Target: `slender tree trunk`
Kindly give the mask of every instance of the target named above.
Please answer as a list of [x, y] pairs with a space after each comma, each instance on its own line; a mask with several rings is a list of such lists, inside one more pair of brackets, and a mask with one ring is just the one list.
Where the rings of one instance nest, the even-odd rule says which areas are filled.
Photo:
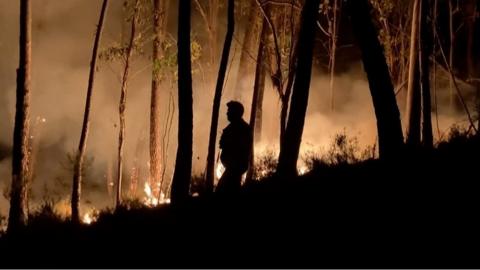
[[120, 206], [122, 202], [122, 187], [123, 165], [123, 154], [125, 135], [125, 119], [126, 101], [127, 95], [128, 77], [130, 69], [130, 60], [133, 53], [134, 41], [136, 33], [136, 28], [138, 9], [138, 0], [135, 0], [134, 13], [131, 24], [131, 30], [129, 42], [127, 49], [125, 63], [124, 71], [122, 80], [121, 93], [119, 104], [119, 120], [120, 124], [119, 137], [118, 155], [117, 172], [116, 209]]
[[305, 2], [302, 12], [302, 19], [298, 45], [299, 52], [296, 78], [293, 87], [290, 112], [288, 116], [288, 122], [286, 127], [284, 140], [282, 140], [282, 147], [280, 148], [279, 161], [277, 168], [277, 173], [282, 176], [287, 177], [291, 177], [297, 175], [297, 163], [303, 131], [308, 101], [312, 64], [313, 50], [316, 28], [316, 18], [320, 2], [319, 0], [310, 0]]
[[[281, 148], [283, 139], [284, 141], [287, 122], [287, 118], [290, 104], [290, 102], [297, 64], [298, 44], [298, 36], [292, 34], [291, 38], [292, 40], [290, 44], [290, 53], [288, 61], [289, 66], [288, 71], [286, 84], [284, 84], [283, 79], [281, 72], [278, 72], [279, 75], [276, 76], [279, 82], [278, 85], [282, 93], [281, 98], [280, 126], [280, 146]], [[298, 33], [300, 23], [293, 27], [294, 15], [292, 12], [291, 23], [292, 23], [291, 28], [292, 33]], [[277, 56], [277, 59], [281, 59], [281, 58]]]
[[179, 113], [178, 134], [178, 143], [175, 166], [171, 190], [171, 199], [173, 204], [180, 204], [188, 198], [192, 166], [193, 114], [192, 80], [191, 71], [191, 60], [190, 39], [191, 5], [190, 1], [179, 0], [178, 31], [178, 39], [177, 43], [178, 51], [178, 109]]
[[475, 56], [474, 51], [475, 29], [476, 16], [477, 10], [477, 0], [469, 0], [466, 4], [467, 20], [466, 18], [467, 40], [467, 57], [466, 57], [468, 73], [468, 79], [474, 79], [473, 84], [476, 89], [476, 98], [475, 102], [478, 121], [478, 129], [480, 129], [480, 83], [478, 78], [478, 73], [476, 65], [474, 59]]
[[430, 10], [429, 5], [429, 0], [421, 0], [420, 23], [420, 31], [421, 41], [419, 45], [419, 53], [421, 85], [423, 117], [422, 136], [423, 146], [429, 149], [433, 148], [433, 133], [432, 129], [431, 106], [430, 83], [430, 72], [429, 59], [432, 53], [432, 45], [431, 26], [428, 20], [428, 15]]
[[210, 59], [212, 67], [216, 64], [217, 60], [217, 34], [218, 24], [219, 4], [219, 0], [209, 0], [209, 18], [210, 36], [210, 40], [209, 44], [210, 50]]
[[109, 158], [107, 164], [106, 179], [106, 183], [107, 191], [109, 202], [114, 202], [113, 191], [112, 187], [113, 187], [114, 180], [113, 179], [113, 162], [112, 158]]
[[256, 0], [250, 0], [251, 4], [251, 7], [247, 22], [245, 35], [242, 46], [242, 51], [240, 57], [239, 66], [237, 76], [236, 85], [234, 89], [234, 99], [238, 101], [241, 97], [241, 91], [247, 89], [251, 88], [251, 81], [247, 79], [251, 73], [252, 67], [255, 61], [251, 58], [256, 52], [254, 48], [258, 41], [260, 37], [260, 31], [262, 27], [263, 18], [255, 1]]
[[454, 13], [452, 0], [448, 0], [449, 14], [449, 47], [449, 61], [448, 65], [449, 65], [452, 71], [449, 75], [449, 94], [450, 109], [453, 111], [455, 108], [455, 98], [456, 94], [454, 88], [454, 81], [453, 75], [454, 77], [453, 71], [454, 71], [453, 59], [455, 36], [454, 32], [453, 17]]
[[206, 192], [213, 192], [215, 163], [216, 143], [218, 124], [219, 111], [220, 107], [222, 92], [225, 79], [225, 76], [229, 58], [229, 54], [233, 37], [234, 29], [234, 0], [228, 0], [228, 17], [227, 30], [223, 49], [221, 61], [218, 73], [218, 76], [213, 103], [212, 115], [207, 158], [206, 181]]
[[[257, 125], [261, 125], [261, 115], [258, 119], [258, 112], [263, 110], [262, 109], [263, 94], [265, 86], [266, 69], [264, 61], [264, 49], [266, 38], [267, 29], [267, 25], [264, 21], [262, 28], [258, 51], [257, 56], [257, 60], [253, 93], [252, 100], [250, 118], [250, 126], [253, 133], [252, 136], [254, 142], [257, 142], [259, 134], [258, 133], [262, 130], [257, 127]], [[250, 154], [249, 167], [247, 173], [246, 180], [249, 181], [253, 180], [255, 167], [254, 168], [255, 154], [255, 143], [252, 142]], [[256, 122], [260, 119], [260, 123]]]
[[150, 105], [150, 138], [149, 143], [150, 165], [149, 171], [150, 175], [149, 180], [151, 187], [161, 180], [161, 152], [160, 115], [160, 97], [161, 71], [160, 62], [163, 55], [163, 49], [162, 47], [165, 37], [167, 5], [167, 0], [154, 0], [154, 13], [153, 20], [154, 34], [152, 59], [153, 63], [152, 74], [151, 100]]
[[348, 11], [350, 15], [354, 34], [361, 50], [363, 63], [368, 79], [377, 122], [379, 149], [380, 159], [391, 159], [396, 158], [403, 148], [403, 136], [399, 110], [396, 101], [393, 87], [385, 57], [383, 53], [383, 49], [378, 39], [377, 31], [372, 23], [370, 13], [371, 8], [367, 0], [350, 0], [348, 3]]
[[438, 35], [437, 32], [437, 20], [438, 4], [438, 0], [434, 0], [433, 11], [432, 31], [433, 35], [432, 47], [433, 57], [433, 95], [435, 116], [437, 133], [437, 134], [440, 139], [441, 134], [439, 125], [438, 112], [437, 91], [437, 67], [436, 54], [437, 50], [436, 47]]
[[[263, 102], [264, 98], [265, 84], [266, 74], [267, 70], [265, 66], [265, 63], [262, 63], [263, 67], [263, 79], [259, 82], [258, 87], [258, 93], [256, 110], [255, 114], [256, 118], [255, 121], [254, 134], [254, 138], [253, 140], [254, 144], [260, 143], [262, 135], [263, 115]], [[255, 88], [254, 86], [254, 90], [255, 92]]]
[[75, 162], [73, 176], [73, 184], [71, 202], [71, 218], [73, 223], [78, 224], [80, 221], [80, 209], [81, 183], [82, 183], [84, 156], [86, 148], [89, 131], [91, 103], [93, 93], [94, 81], [95, 79], [96, 63], [98, 56], [98, 49], [101, 39], [105, 16], [109, 0], [104, 0], [102, 5], [96, 32], [93, 48], [92, 56], [90, 64], [90, 68], [86, 99], [82, 129]]
[[29, 177], [28, 166], [29, 155], [28, 150], [29, 120], [30, 103], [31, 57], [31, 7], [30, 0], [20, 0], [20, 27], [19, 50], [19, 66], [17, 70], [16, 108], [14, 132], [13, 137], [12, 177], [10, 200], [10, 206], [7, 232], [10, 234], [15, 233], [27, 224], [27, 189], [26, 185]]
[[465, 4], [465, 10], [467, 18], [465, 23], [466, 27], [467, 42], [466, 47], [466, 57], [468, 77], [469, 79], [475, 77], [475, 72], [474, 49], [474, 42], [476, 14], [477, 10], [476, 4], [476, 0], [468, 0]]
[[419, 85], [418, 62], [419, 31], [420, 3], [421, 0], [414, 0], [413, 4], [412, 21], [411, 27], [410, 46], [409, 68], [406, 112], [407, 128], [406, 126], [407, 145], [414, 146], [418, 146], [420, 143], [420, 130], [421, 108], [420, 98], [421, 98]]
[[330, 69], [330, 108], [331, 112], [333, 112], [335, 108], [334, 84], [335, 82], [335, 68], [336, 56], [338, 33], [338, 23], [337, 16], [339, 7], [338, 2], [340, 0], [333, 0], [333, 18], [331, 36], [330, 57], [330, 61], [329, 65]]

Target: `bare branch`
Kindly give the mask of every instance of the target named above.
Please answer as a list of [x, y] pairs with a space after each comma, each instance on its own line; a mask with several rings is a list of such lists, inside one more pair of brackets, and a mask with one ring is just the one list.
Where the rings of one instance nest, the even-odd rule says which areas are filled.
[[210, 27], [209, 21], [204, 9], [201, 5], [199, 1], [197, 0], [195, 0], [196, 6], [197, 4], [197, 9], [200, 13], [204, 21], [206, 26], [207, 26], [207, 30], [210, 36], [211, 34], [212, 36], [211, 25]]
[[[277, 70], [275, 73], [276, 76], [280, 76], [281, 77], [281, 61], [280, 48], [278, 44], [278, 40], [274, 26], [267, 14], [264, 8], [260, 2], [260, 0], [256, 0], [257, 3], [262, 13], [272, 32], [274, 38], [275, 50], [276, 57], [277, 63]], [[281, 78], [279, 78], [278, 77], [279, 81], [281, 81]]]
[[461, 93], [459, 88], [454, 74], [449, 63], [448, 62], [441, 43], [440, 39], [437, 37], [437, 42], [438, 42], [441, 54], [445, 62], [445, 65], [449, 72], [451, 76], [454, 87], [456, 90], [460, 101], [466, 113], [471, 126], [470, 127], [471, 129], [472, 127], [475, 132], [478, 132], [477, 128], [476, 128], [472, 118], [469, 110]]

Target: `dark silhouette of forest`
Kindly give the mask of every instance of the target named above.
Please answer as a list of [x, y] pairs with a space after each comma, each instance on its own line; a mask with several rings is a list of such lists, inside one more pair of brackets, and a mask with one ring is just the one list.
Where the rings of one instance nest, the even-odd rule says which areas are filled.
[[[374, 159], [350, 165], [337, 155], [339, 163], [333, 166], [321, 161], [315, 162], [313, 170], [304, 176], [283, 180], [273, 177], [245, 187], [235, 201], [201, 197], [192, 198], [182, 205], [166, 205], [153, 209], [137, 204], [127, 205], [110, 213], [102, 213], [96, 223], [77, 227], [66, 221], [59, 220], [46, 205], [40, 213], [31, 217], [26, 231], [19, 237], [3, 236], [0, 241], [3, 266], [12, 267], [183, 267], [204, 268], [269, 267], [374, 268], [478, 268], [476, 244], [478, 240], [476, 213], [478, 209], [478, 182], [472, 173], [477, 161], [475, 157], [480, 147], [478, 137], [467, 137], [460, 133], [452, 133], [449, 142], [441, 143], [434, 151], [417, 153], [414, 158], [398, 160], [392, 163]], [[18, 254], [29, 258], [20, 260]]]
[[[478, 1], [427, 0], [399, 1], [338, 0], [278, 1], [197, 1], [139, 0], [125, 1], [126, 21], [125, 46], [98, 53], [110, 1], [102, 1], [92, 52], [80, 140], [72, 158], [72, 179], [69, 217], [58, 215], [53, 202], [46, 198], [35, 212], [29, 209], [29, 186], [32, 180], [31, 95], [36, 89], [31, 82], [32, 42], [32, 0], [20, 0], [19, 62], [16, 77], [16, 97], [12, 147], [0, 145], [0, 160], [10, 155], [12, 162], [8, 227], [0, 236], [0, 266], [18, 268], [60, 267], [71, 268], [150, 268], [478, 268], [478, 220], [480, 183], [477, 174], [480, 149], [480, 86]], [[328, 63], [331, 114], [335, 111], [335, 71], [344, 67], [347, 56], [361, 62], [365, 73], [376, 123], [376, 143], [359, 159], [355, 143], [346, 133], [336, 135], [326, 154], [307, 157], [308, 171], [300, 173], [298, 163], [311, 95], [313, 71], [321, 63]], [[85, 176], [91, 112], [97, 61], [116, 57], [121, 61], [121, 86], [118, 107], [118, 146], [115, 150], [115, 174], [111, 182], [115, 201], [113, 208], [101, 210], [88, 220], [82, 219], [82, 186], [86, 185]], [[123, 187], [129, 184], [124, 177], [126, 156], [128, 92], [133, 75], [133, 61], [136, 51], [145, 44], [151, 45], [151, 86], [148, 140], [148, 176], [145, 184], [156, 203], [129, 198]], [[196, 36], [192, 34], [192, 15], [195, 10], [204, 19], [210, 43], [207, 70], [215, 84], [208, 141], [194, 142], [208, 146], [204, 175], [193, 174], [195, 100]], [[224, 164], [228, 173], [240, 167], [234, 174], [236, 185], [244, 172], [241, 189], [220, 194], [214, 190], [217, 147], [226, 145], [218, 139], [220, 108], [225, 104], [242, 108], [235, 119], [243, 131], [232, 135], [248, 137], [245, 144], [238, 138], [242, 164]], [[237, 16], [246, 16], [237, 11], [243, 5], [248, 7], [248, 19], [239, 64], [239, 75], [253, 74], [250, 112], [223, 98]], [[160, 93], [164, 80], [174, 81], [176, 98], [177, 145], [170, 183], [164, 181], [166, 163], [160, 131]], [[265, 82], [267, 78], [277, 95], [280, 106], [279, 122], [278, 155], [259, 163], [255, 158], [255, 147], [261, 136]], [[448, 83], [449, 111], [464, 115], [464, 126], [451, 126], [447, 136], [435, 138], [434, 121], [438, 124], [437, 69], [442, 71]], [[226, 12], [226, 32], [221, 55], [217, 55], [218, 13]], [[167, 26], [170, 6], [177, 11], [175, 42], [169, 44]], [[147, 23], [153, 25], [150, 41], [140, 45], [142, 27], [146, 25], [144, 12], [150, 15]], [[474, 89], [475, 95], [466, 95], [459, 87], [460, 82]], [[340, 43], [352, 42], [348, 50], [336, 52]], [[165, 190], [170, 202], [158, 203]], [[235, 153], [228, 153], [230, 163], [235, 163]], [[254, 63], [246, 64], [252, 55], [258, 56]], [[327, 50], [327, 60], [318, 50]], [[236, 142], [229, 142], [232, 150]]]

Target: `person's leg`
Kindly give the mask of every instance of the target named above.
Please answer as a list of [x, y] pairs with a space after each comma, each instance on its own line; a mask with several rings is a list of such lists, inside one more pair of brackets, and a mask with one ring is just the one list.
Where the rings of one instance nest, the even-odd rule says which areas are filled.
[[221, 194], [228, 193], [230, 180], [230, 170], [225, 170], [221, 177], [220, 177], [219, 181], [215, 190], [215, 192]]
[[217, 184], [216, 192], [220, 194], [227, 194], [232, 195], [236, 194], [240, 191], [242, 174], [235, 171], [226, 169], [219, 181], [218, 186]]

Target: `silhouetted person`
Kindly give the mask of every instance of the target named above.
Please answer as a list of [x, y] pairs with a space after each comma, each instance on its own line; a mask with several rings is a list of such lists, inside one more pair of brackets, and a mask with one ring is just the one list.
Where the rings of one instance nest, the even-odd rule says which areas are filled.
[[244, 106], [239, 102], [235, 101], [231, 101], [227, 103], [228, 110], [227, 113], [227, 117], [230, 123], [223, 131], [220, 140], [220, 145], [221, 153], [220, 158], [225, 170], [217, 186], [216, 191], [221, 194], [236, 194], [240, 189], [242, 175], [248, 170], [249, 157], [251, 149], [252, 137], [251, 126], [243, 120]]

